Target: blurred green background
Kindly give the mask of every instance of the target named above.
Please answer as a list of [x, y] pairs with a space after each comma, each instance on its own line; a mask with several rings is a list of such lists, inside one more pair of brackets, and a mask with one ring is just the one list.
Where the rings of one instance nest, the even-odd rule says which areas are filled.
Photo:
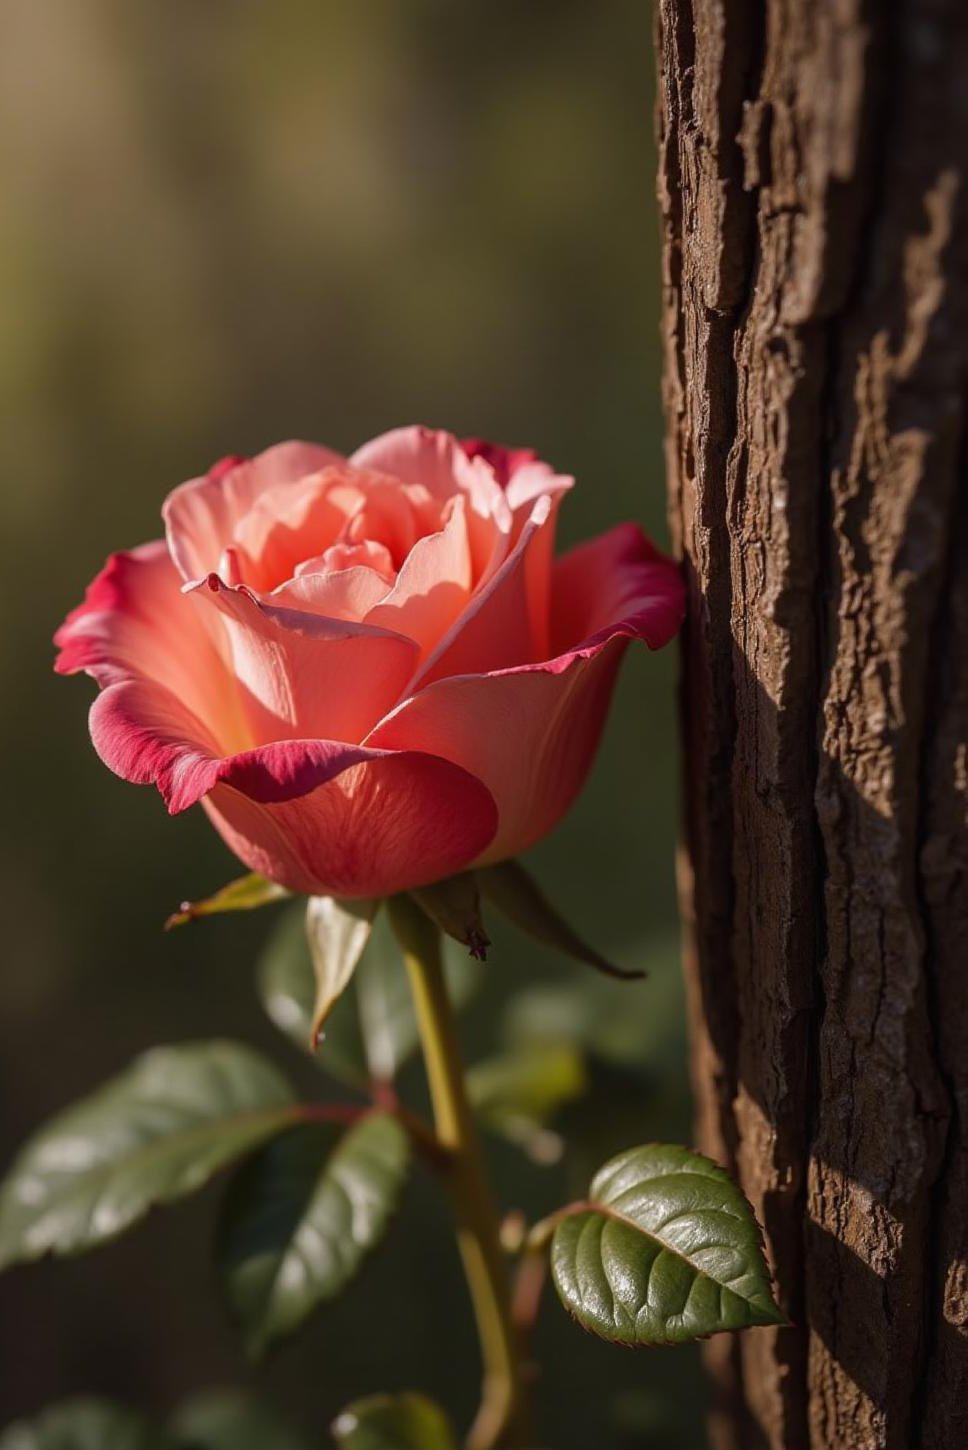
[[[300, 435], [346, 449], [395, 424], [418, 421], [534, 447], [580, 483], [563, 512], [566, 543], [633, 516], [663, 540], [650, 15], [639, 0], [404, 0], [5, 0], [0, 13], [0, 463], [5, 627], [0, 634], [4, 791], [0, 849], [4, 968], [0, 981], [3, 1161], [32, 1128], [155, 1042], [227, 1034], [264, 1046], [315, 1091], [325, 1083], [266, 1022], [253, 987], [254, 965], [273, 915], [218, 919], [166, 937], [159, 924], [181, 897], [204, 895], [236, 872], [199, 810], [169, 820], [157, 794], [120, 783], [97, 762], [85, 732], [91, 682], [54, 679], [50, 635], [109, 551], [157, 536], [164, 493], [220, 456]], [[67, 1393], [98, 1390], [159, 1411], [210, 1383], [254, 1387], [323, 1444], [331, 1415], [354, 1394], [412, 1386], [438, 1395], [463, 1422], [475, 1402], [475, 1346], [455, 1255], [434, 1185], [417, 1180], [396, 1229], [353, 1292], [257, 1371], [247, 1366], [215, 1296], [208, 1251], [217, 1192], [158, 1215], [119, 1243], [88, 1258], [18, 1269], [0, 1282], [0, 1424]], [[689, 1139], [682, 1014], [675, 955], [673, 651], [654, 657], [631, 650], [599, 761], [579, 806], [530, 864], [588, 935], [623, 962], [651, 968], [645, 986], [600, 983], [500, 931], [467, 1038], [471, 1056], [491, 1051], [516, 989], [531, 991], [525, 1009], [565, 1038], [594, 1037], [595, 1101], [555, 1125], [573, 1138], [567, 1166], [538, 1166], [507, 1143], [493, 1148], [503, 1202], [538, 1215], [559, 1204], [611, 1150], [656, 1136]], [[693, 1351], [627, 1352], [592, 1341], [549, 1296], [538, 1331], [543, 1442], [551, 1450], [701, 1445], [702, 1390]]]

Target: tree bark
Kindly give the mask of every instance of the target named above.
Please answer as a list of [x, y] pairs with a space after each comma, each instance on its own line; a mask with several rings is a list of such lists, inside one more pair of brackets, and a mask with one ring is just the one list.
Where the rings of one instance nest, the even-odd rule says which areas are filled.
[[716, 1391], [710, 1438], [717, 1450], [968, 1446], [968, 446], [968, 7], [963, 0], [767, 0], [659, 0], [657, 21], [659, 177], [663, 246], [666, 445], [672, 530], [689, 579], [690, 608], [683, 644], [684, 827], [680, 869], [700, 1146], [735, 1172], [756, 1210], [791, 1327], [711, 1341], [707, 1356]]

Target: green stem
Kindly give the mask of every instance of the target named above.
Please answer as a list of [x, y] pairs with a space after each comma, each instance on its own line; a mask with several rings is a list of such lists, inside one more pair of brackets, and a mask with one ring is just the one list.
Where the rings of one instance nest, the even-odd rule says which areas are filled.
[[482, 1403], [467, 1440], [467, 1450], [513, 1450], [528, 1443], [528, 1427], [520, 1349], [512, 1317], [509, 1275], [499, 1236], [499, 1215], [487, 1173], [481, 1141], [466, 1092], [454, 1015], [443, 973], [439, 932], [415, 903], [405, 896], [390, 900], [391, 919], [404, 954], [412, 990], [439, 1140], [453, 1154], [446, 1178], [457, 1223], [458, 1240], [478, 1328], [483, 1366]]

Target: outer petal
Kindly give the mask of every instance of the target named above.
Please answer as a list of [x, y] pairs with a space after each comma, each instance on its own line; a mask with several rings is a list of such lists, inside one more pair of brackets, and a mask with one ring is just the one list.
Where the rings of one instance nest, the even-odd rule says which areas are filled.
[[531, 503], [542, 494], [560, 495], [573, 488], [574, 480], [572, 476], [556, 474], [550, 466], [539, 459], [537, 453], [529, 448], [511, 448], [476, 438], [461, 439], [461, 446], [469, 458], [482, 458], [489, 464], [497, 480], [503, 488], [512, 511], [517, 511]]
[[317, 738], [350, 742], [359, 741], [400, 697], [413, 671], [419, 650], [412, 640], [389, 631], [271, 604], [243, 587], [229, 588], [214, 574], [205, 581], [189, 588], [201, 606], [214, 605], [222, 615], [229, 656], [228, 669], [238, 688], [255, 743], [292, 739]]
[[498, 804], [499, 830], [480, 860], [498, 860], [528, 848], [548, 832], [567, 810], [583, 783], [596, 750], [622, 652], [629, 638], [638, 636], [655, 648], [669, 639], [681, 620], [683, 591], [677, 568], [658, 554], [635, 527], [631, 526], [613, 531], [563, 559], [558, 585], [571, 598], [560, 599], [556, 624], [560, 632], [570, 620], [584, 626], [557, 657], [542, 663], [489, 673], [439, 679], [402, 704], [369, 735], [366, 744], [382, 748], [423, 750], [447, 756], [474, 774], [487, 785]]
[[61, 651], [54, 665], [57, 673], [87, 672], [103, 687], [131, 678], [146, 678], [167, 687], [192, 711], [206, 720], [223, 753], [240, 749], [251, 743], [239, 706], [236, 686], [224, 667], [211, 633], [206, 629], [193, 604], [181, 591], [181, 580], [169, 556], [165, 542], [160, 540], [112, 556], [87, 590], [85, 601], [71, 612], [54, 637]]
[[223, 460], [212, 468], [206, 476], [188, 481], [177, 488], [167, 497], [163, 510], [170, 552], [184, 580], [198, 579], [217, 567], [222, 548], [232, 540], [237, 523], [249, 512], [259, 495], [276, 485], [293, 482], [328, 466], [345, 462], [341, 456], [323, 446], [290, 440], [277, 445], [248, 460]]
[[220, 784], [203, 803], [210, 817], [233, 852], [252, 869], [297, 891], [352, 897], [380, 897], [440, 880], [466, 868], [485, 848], [497, 829], [497, 806], [487, 789], [472, 775], [443, 758], [420, 752], [366, 753], [366, 758], [348, 767], [306, 796], [279, 804], [258, 805], [251, 797]]
[[659, 649], [675, 635], [684, 616], [685, 590], [679, 566], [655, 548], [638, 525], [627, 522], [575, 548], [555, 560], [552, 585], [551, 642], [555, 654], [571, 649], [575, 640], [593, 641], [614, 631], [616, 620], [630, 622], [630, 631], [645, 641], [651, 649]]
[[553, 502], [544, 496], [538, 499], [510, 554], [492, 576], [480, 586], [469, 607], [442, 638], [422, 666], [412, 689], [446, 676], [470, 672], [481, 673], [511, 665], [530, 663], [547, 651], [547, 600], [541, 609], [533, 597], [532, 584], [535, 576], [530, 564], [531, 552], [541, 549], [541, 533], [548, 525]]
[[492, 443], [480, 438], [466, 438], [461, 440], [461, 447], [469, 458], [482, 457], [492, 469], [497, 480], [502, 487], [506, 488], [515, 472], [524, 465], [538, 462], [538, 454], [531, 448], [511, 448], [504, 445]]
[[504, 859], [525, 850], [548, 833], [568, 809], [584, 781], [600, 737], [625, 639], [619, 634], [608, 645], [595, 646], [587, 657], [576, 653], [566, 660], [483, 675], [464, 675], [436, 681], [409, 700], [373, 731], [367, 743], [379, 748], [420, 750], [443, 754], [483, 780], [498, 804], [499, 830], [478, 864]]
[[572, 476], [558, 474], [530, 448], [511, 448], [476, 438], [463, 439], [461, 445], [470, 458], [481, 457], [488, 463], [502, 487], [513, 514], [512, 544], [518, 540], [536, 501], [544, 495], [552, 499], [550, 515], [539, 537], [529, 547], [526, 565], [528, 601], [532, 637], [539, 655], [547, 655], [550, 647], [548, 620], [551, 575], [558, 508], [563, 497], [574, 485]]
[[445, 759], [414, 752], [391, 753], [325, 740], [280, 742], [228, 758], [219, 758], [202, 725], [170, 692], [148, 682], [128, 680], [108, 687], [96, 700], [91, 713], [92, 738], [103, 762], [128, 781], [157, 784], [173, 814], [204, 798], [206, 810], [229, 846], [247, 865], [295, 891], [350, 896], [381, 896], [430, 882], [465, 868], [486, 846], [496, 829], [497, 813], [493, 799], [481, 782]]

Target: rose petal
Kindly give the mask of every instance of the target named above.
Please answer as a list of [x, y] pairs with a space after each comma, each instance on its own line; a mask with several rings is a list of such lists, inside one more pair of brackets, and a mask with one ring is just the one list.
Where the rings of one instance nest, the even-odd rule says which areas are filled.
[[220, 759], [219, 746], [211, 732], [174, 692], [148, 678], [129, 678], [106, 687], [94, 701], [89, 718], [91, 737], [99, 758], [116, 774], [131, 783], [156, 785], [173, 814], [196, 802], [213, 783], [213, 767]]
[[528, 578], [527, 590], [532, 637], [538, 656], [548, 655], [550, 644], [547, 620], [557, 512], [564, 495], [573, 487], [574, 480], [571, 476], [558, 474], [532, 450], [525, 448], [513, 449], [479, 439], [464, 439], [461, 445], [469, 457], [481, 457], [489, 464], [502, 487], [513, 514], [511, 546], [518, 540], [538, 497], [547, 496], [552, 499], [551, 512], [539, 538], [530, 545], [526, 566]]
[[364, 493], [348, 476], [347, 468], [329, 467], [293, 482], [277, 484], [261, 493], [248, 511], [235, 524], [234, 538], [242, 563], [240, 580], [258, 591], [267, 593], [293, 576], [299, 564], [324, 549], [338, 537], [350, 518], [364, 505]]
[[394, 630], [416, 640], [423, 653], [442, 638], [468, 604], [472, 580], [471, 562], [464, 499], [458, 496], [443, 530], [417, 540], [403, 564], [392, 589], [366, 616], [366, 624]]
[[613, 631], [615, 620], [622, 620], [653, 649], [659, 649], [674, 636], [682, 621], [685, 604], [684, 584], [678, 566], [654, 547], [638, 525], [629, 523], [618, 526], [560, 556], [554, 563], [552, 582], [551, 621], [551, 645], [556, 655], [568, 650], [575, 640], [595, 641], [600, 633]]
[[186, 586], [201, 605], [212, 604], [222, 613], [229, 656], [227, 665], [237, 683], [255, 742], [313, 738], [358, 742], [401, 695], [412, 674], [418, 652], [415, 642], [395, 633], [270, 604], [244, 587], [230, 589], [213, 573], [204, 583]]
[[341, 456], [326, 448], [305, 442], [289, 441], [270, 448], [248, 461], [221, 460], [206, 476], [183, 483], [169, 495], [162, 509], [170, 552], [184, 580], [196, 580], [217, 567], [222, 549], [233, 540], [237, 524], [252, 508], [259, 495], [281, 483], [289, 483], [343, 461]]
[[[499, 831], [480, 860], [487, 863], [519, 853], [543, 837], [563, 815], [579, 791], [593, 759], [609, 703], [617, 667], [628, 639], [637, 636], [656, 648], [672, 636], [681, 618], [683, 590], [679, 572], [671, 561], [661, 558], [634, 525], [613, 531], [563, 559], [557, 586], [575, 595], [559, 603], [558, 632], [570, 620], [581, 622], [583, 629], [555, 659], [510, 669], [438, 679], [404, 702], [368, 736], [365, 744], [380, 748], [423, 750], [451, 758], [487, 785], [498, 804]], [[613, 607], [610, 619], [595, 595], [596, 583]]]
[[305, 611], [335, 620], [358, 622], [365, 619], [374, 606], [387, 597], [390, 585], [382, 574], [369, 567], [355, 566], [349, 568], [326, 572], [303, 571], [274, 590], [271, 597], [273, 602], [289, 609]]
[[[530, 550], [538, 547], [541, 532], [548, 522], [552, 506], [551, 499], [541, 498], [536, 503], [512, 551], [486, 583], [480, 586], [469, 607], [439, 641], [421, 667], [410, 689], [422, 688], [427, 684], [444, 676], [473, 672], [480, 673], [533, 661], [541, 655], [547, 638], [536, 639], [532, 629], [534, 605], [531, 595], [532, 578], [528, 567]], [[541, 621], [546, 630], [547, 608]]]
[[444, 879], [462, 870], [484, 850], [496, 829], [497, 811], [491, 794], [473, 776], [444, 759], [419, 752], [378, 753], [347, 768], [309, 794], [284, 803], [261, 805], [248, 796], [220, 784], [204, 802], [206, 810], [232, 851], [250, 868], [296, 891], [345, 897], [381, 897]]
[[556, 473], [545, 463], [539, 461], [520, 466], [509, 481], [506, 491], [507, 500], [518, 519], [539, 496], [547, 495], [559, 502], [574, 485], [573, 477]]
[[84, 602], [69, 615], [54, 636], [60, 651], [54, 670], [65, 675], [84, 669], [102, 688], [125, 679], [146, 677], [168, 687], [189, 709], [205, 719], [223, 751], [243, 749], [252, 742], [239, 708], [236, 684], [225, 669], [212, 635], [205, 627], [191, 601], [182, 594], [180, 577], [171, 561], [163, 539], [110, 557], [104, 568], [88, 588]]
[[298, 563], [294, 572], [294, 578], [306, 574], [316, 574], [343, 571], [350, 568], [363, 567], [370, 569], [382, 576], [388, 587], [392, 585], [396, 572], [391, 554], [385, 545], [373, 540], [365, 540], [359, 544], [337, 543], [329, 546], [323, 553]]
[[379, 748], [420, 750], [444, 754], [478, 777], [489, 789], [498, 805], [499, 829], [481, 864], [514, 856], [542, 838], [565, 813], [584, 781], [598, 743], [618, 665], [626, 640], [619, 634], [610, 644], [595, 647], [589, 656], [573, 655], [558, 671], [544, 666], [524, 666], [505, 672], [444, 678], [416, 694], [370, 734], [367, 743]]
[[228, 845], [250, 868], [297, 892], [376, 897], [428, 883], [461, 870], [484, 849], [497, 827], [494, 801], [480, 782], [447, 760], [414, 752], [391, 753], [324, 740], [278, 742], [228, 758], [219, 758], [202, 724], [168, 691], [149, 681], [127, 680], [106, 688], [91, 710], [91, 737], [104, 764], [130, 782], [156, 784], [174, 814], [201, 800]]
[[382, 542], [389, 552], [395, 569], [400, 567], [420, 536], [439, 527], [441, 506], [422, 485], [404, 485], [384, 474], [356, 468], [347, 473], [360, 489], [362, 500], [359, 509], [348, 519], [340, 534], [340, 543], [363, 544], [368, 540]]
[[574, 485], [574, 477], [558, 474], [530, 448], [510, 448], [475, 438], [461, 439], [461, 446], [469, 458], [483, 458], [490, 466], [497, 480], [504, 489], [509, 506], [516, 512], [530, 504], [542, 494], [558, 495], [569, 491]]
[[494, 552], [499, 549], [502, 555], [511, 524], [510, 510], [492, 471], [483, 459], [470, 459], [453, 434], [415, 425], [391, 431], [367, 443], [352, 455], [350, 461], [355, 466], [385, 473], [406, 483], [423, 485], [442, 502], [458, 491], [469, 498], [468, 529], [475, 578], [494, 568]]
[[465, 438], [460, 441], [460, 446], [469, 458], [481, 457], [491, 468], [499, 484], [506, 489], [509, 482], [517, 470], [525, 464], [538, 462], [538, 454], [531, 448], [511, 448], [504, 445], [492, 443], [480, 438]]

